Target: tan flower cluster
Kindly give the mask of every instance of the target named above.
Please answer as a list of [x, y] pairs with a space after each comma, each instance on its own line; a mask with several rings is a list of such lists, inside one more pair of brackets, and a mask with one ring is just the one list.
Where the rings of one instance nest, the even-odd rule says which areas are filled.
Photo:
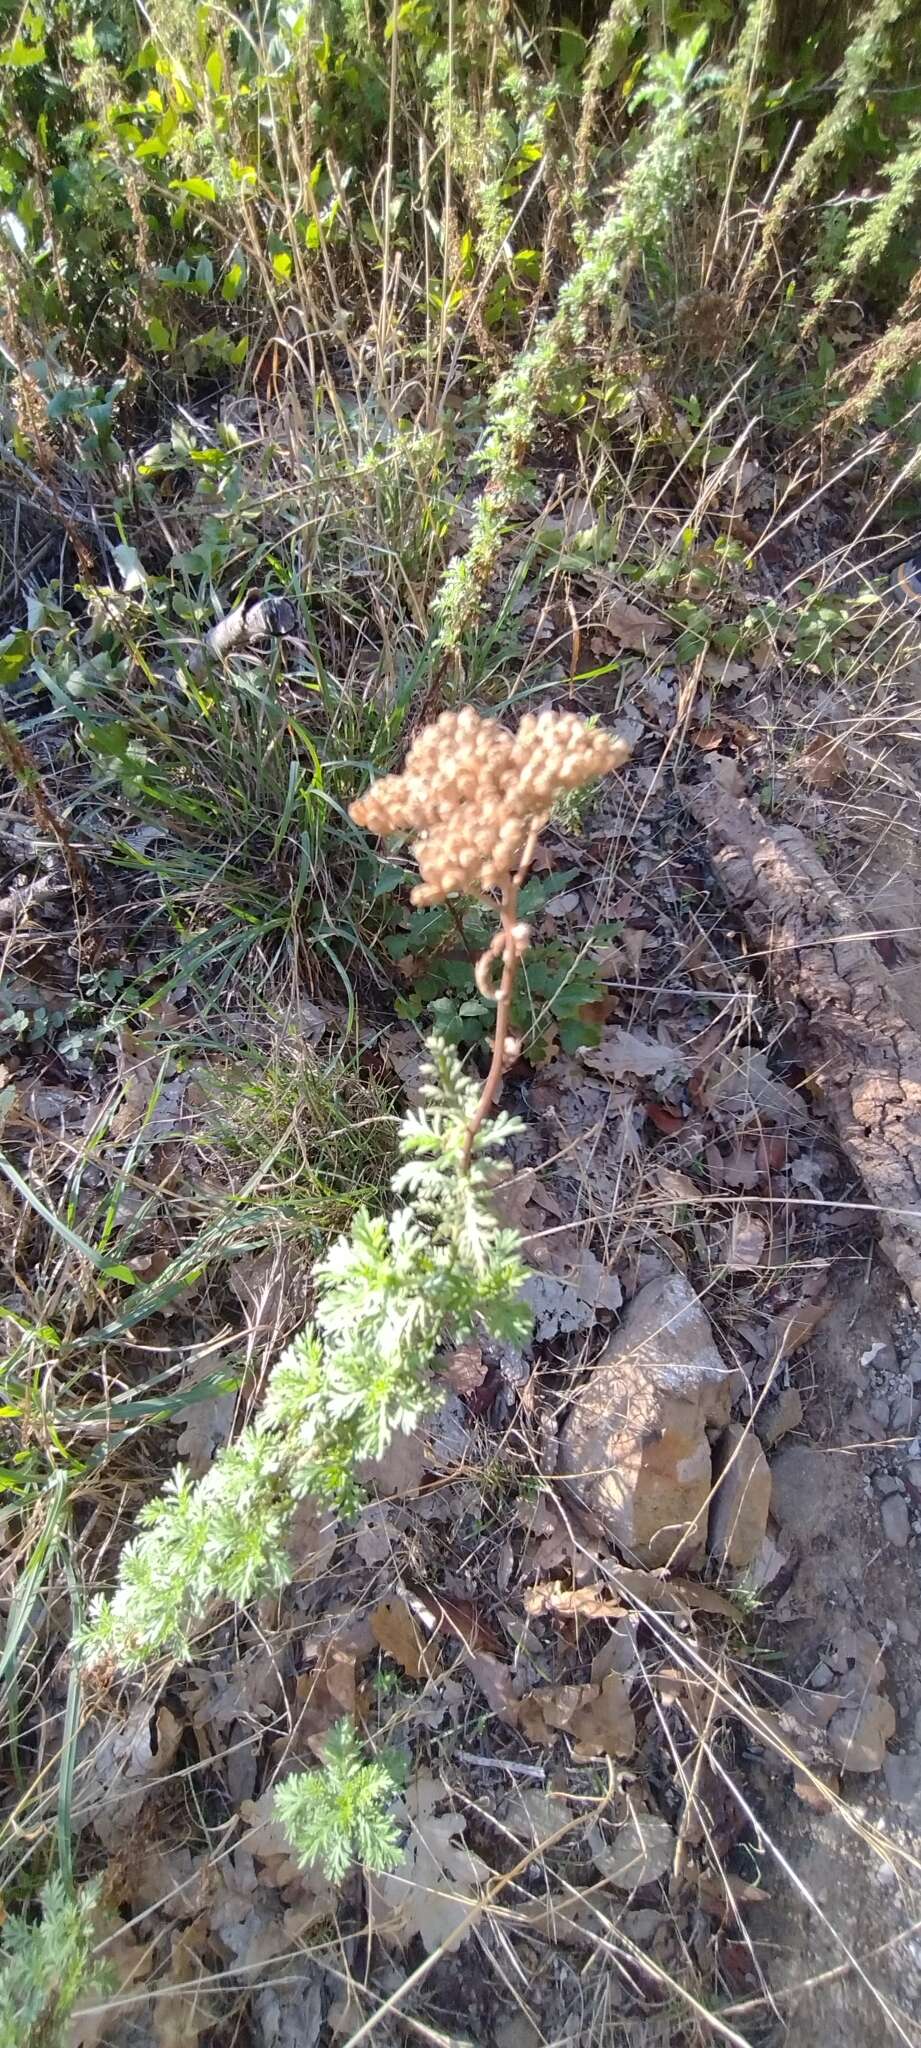
[[623, 764], [630, 750], [626, 743], [569, 712], [525, 714], [514, 734], [467, 706], [458, 713], [444, 712], [412, 742], [402, 774], [381, 778], [349, 808], [355, 823], [382, 835], [413, 829], [417, 834], [412, 846], [423, 880], [412, 892], [412, 902], [423, 907], [443, 901], [452, 893], [476, 894], [504, 884], [519, 864], [529, 842], [546, 822], [559, 792], [579, 787]]

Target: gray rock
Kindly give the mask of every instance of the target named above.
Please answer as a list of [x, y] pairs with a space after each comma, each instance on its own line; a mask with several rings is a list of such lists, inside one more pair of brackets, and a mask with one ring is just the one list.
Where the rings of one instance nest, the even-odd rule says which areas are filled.
[[911, 1531], [911, 1526], [907, 1504], [903, 1496], [894, 1494], [887, 1497], [881, 1504], [881, 1520], [884, 1533], [888, 1541], [896, 1547], [902, 1548], [907, 1545]]
[[921, 1813], [921, 1752], [895, 1752], [885, 1756], [884, 1773], [888, 1792], [895, 1804]]
[[803, 1404], [799, 1392], [790, 1386], [781, 1390], [774, 1400], [766, 1405], [757, 1425], [761, 1440], [767, 1449], [773, 1448], [782, 1438], [800, 1425], [803, 1419]]
[[916, 1493], [921, 1495], [921, 1460], [911, 1458], [902, 1466], [902, 1474], [909, 1487]]
[[685, 1566], [700, 1563], [704, 1553], [706, 1510], [712, 1484], [710, 1435], [723, 1429], [730, 1419], [731, 1377], [714, 1343], [708, 1320], [685, 1276], [676, 1273], [650, 1282], [634, 1297], [621, 1326], [584, 1385], [578, 1389], [560, 1436], [559, 1472], [568, 1477], [571, 1490], [596, 1513], [618, 1545], [640, 1563], [654, 1567], [674, 1560]]

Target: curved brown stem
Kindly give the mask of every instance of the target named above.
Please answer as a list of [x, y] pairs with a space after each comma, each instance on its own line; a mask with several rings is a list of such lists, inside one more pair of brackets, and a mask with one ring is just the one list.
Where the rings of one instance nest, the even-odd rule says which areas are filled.
[[[502, 889], [500, 910], [502, 974], [497, 992], [491, 999], [496, 1001], [496, 1021], [491, 1062], [478, 1104], [468, 1125], [462, 1156], [462, 1171], [468, 1171], [477, 1134], [494, 1102], [503, 1074], [510, 1010], [518, 966], [529, 939], [528, 928], [518, 923], [519, 892], [533, 860], [539, 835], [546, 821], [545, 815], [532, 821], [519, 865]], [[483, 994], [488, 994], [478, 971], [498, 956], [500, 950], [495, 938], [478, 963], [477, 984]]]

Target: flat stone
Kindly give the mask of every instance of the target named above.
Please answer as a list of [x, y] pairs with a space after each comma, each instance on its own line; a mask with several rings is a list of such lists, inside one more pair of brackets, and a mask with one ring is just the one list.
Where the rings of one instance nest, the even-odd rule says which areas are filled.
[[715, 1476], [718, 1486], [711, 1508], [708, 1536], [708, 1548], [711, 1555], [734, 1568], [744, 1570], [758, 1557], [766, 1532], [772, 1492], [771, 1474], [763, 1448], [753, 1432], [732, 1423], [718, 1446]]
[[828, 1729], [828, 1745], [843, 1769], [863, 1773], [877, 1772], [884, 1764], [887, 1743], [895, 1733], [896, 1717], [890, 1702], [884, 1696], [870, 1692], [854, 1705], [843, 1708], [833, 1716]]
[[592, 1509], [627, 1556], [647, 1566], [700, 1564], [704, 1556], [707, 1504], [712, 1487], [711, 1434], [719, 1433], [729, 1421], [732, 1378], [716, 1348], [705, 1312], [683, 1274], [653, 1279], [635, 1295], [620, 1327], [583, 1386], [578, 1389], [560, 1435], [559, 1472], [568, 1478], [571, 1491]]
[[901, 1549], [907, 1545], [911, 1531], [911, 1525], [907, 1503], [901, 1494], [892, 1494], [882, 1501], [880, 1514], [883, 1530], [888, 1542]]
[[803, 1402], [798, 1390], [788, 1387], [781, 1390], [774, 1400], [766, 1404], [757, 1425], [760, 1438], [767, 1449], [773, 1448], [782, 1438], [801, 1425], [803, 1418]]
[[909, 1486], [915, 1493], [921, 1495], [921, 1461], [913, 1458], [906, 1461], [902, 1468], [902, 1475]]
[[915, 1752], [894, 1752], [887, 1755], [884, 1762], [885, 1779], [888, 1792], [895, 1804], [921, 1813], [921, 1753]]

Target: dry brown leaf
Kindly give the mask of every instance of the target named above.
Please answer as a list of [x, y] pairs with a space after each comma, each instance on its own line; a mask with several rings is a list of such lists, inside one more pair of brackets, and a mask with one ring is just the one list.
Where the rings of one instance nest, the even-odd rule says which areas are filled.
[[767, 1903], [772, 1895], [752, 1882], [743, 1879], [723, 1870], [718, 1876], [715, 1872], [703, 1872], [698, 1877], [697, 1884], [699, 1901], [709, 1916], [720, 1921], [734, 1919], [737, 1911], [745, 1905]]
[[294, 1856], [286, 1831], [274, 1817], [275, 1785], [263, 1792], [257, 1801], [245, 1800], [240, 1805], [240, 1817], [247, 1831], [239, 1843], [259, 1865], [259, 1876], [262, 1883], [275, 1889], [284, 1890], [296, 1882], [306, 1895], [298, 1900], [298, 1908], [302, 1912], [307, 1904], [318, 1918], [335, 1902], [335, 1891], [325, 1878], [319, 1864], [303, 1865]]
[[650, 1038], [645, 1034], [617, 1026], [608, 1030], [597, 1047], [581, 1047], [579, 1056], [583, 1064], [606, 1079], [618, 1081], [626, 1078], [672, 1080], [687, 1075], [688, 1065], [683, 1055], [672, 1046]]
[[371, 1625], [376, 1641], [381, 1649], [395, 1660], [410, 1679], [417, 1680], [431, 1677], [438, 1664], [438, 1654], [435, 1646], [427, 1644], [409, 1608], [400, 1597], [381, 1601], [371, 1616]]
[[734, 1211], [725, 1261], [731, 1270], [756, 1270], [763, 1261], [767, 1237], [767, 1231], [764, 1222], [750, 1211], [740, 1206]]
[[833, 787], [847, 771], [847, 760], [846, 751], [841, 741], [828, 734], [816, 732], [800, 756], [796, 764], [803, 778], [811, 788], [822, 791]]
[[400, 1433], [395, 1435], [380, 1459], [363, 1461], [357, 1468], [357, 1475], [362, 1484], [374, 1486], [380, 1499], [414, 1498], [418, 1493], [430, 1461], [426, 1445], [418, 1430], [407, 1434]]
[[502, 1639], [485, 1620], [474, 1602], [463, 1597], [439, 1593], [420, 1582], [414, 1582], [407, 1587], [411, 1606], [419, 1619], [427, 1628], [440, 1628], [456, 1636], [466, 1650], [473, 1653], [483, 1653], [501, 1660], [504, 1656], [505, 1646]]
[[566, 1586], [559, 1580], [540, 1584], [526, 1591], [524, 1597], [525, 1612], [534, 1617], [549, 1613], [562, 1617], [573, 1617], [587, 1621], [619, 1617], [628, 1611], [623, 1602], [605, 1588], [596, 1585]]
[[420, 1772], [408, 1789], [395, 1817], [409, 1828], [403, 1862], [393, 1871], [368, 1878], [369, 1910], [375, 1930], [383, 1940], [393, 1940], [403, 1949], [418, 1934], [428, 1954], [442, 1948], [448, 1952], [457, 1948], [470, 1930], [463, 1925], [482, 1885], [491, 1875], [488, 1865], [466, 1846], [464, 1816], [450, 1810], [440, 1815], [435, 1809], [447, 1802], [445, 1788], [427, 1772]]
[[110, 1850], [121, 1849], [134, 1827], [146, 1798], [159, 1780], [170, 1773], [185, 1725], [163, 1704], [152, 1717], [149, 1702], [140, 1699], [121, 1722], [112, 1717], [101, 1729], [98, 1721], [85, 1724], [81, 1746], [87, 1758], [79, 1776], [79, 1794], [74, 1806], [74, 1823], [78, 1832], [91, 1824], [99, 1840]]
[[165, 1980], [157, 1988], [157, 1997], [153, 2004], [153, 2027], [157, 2048], [197, 2048], [203, 2036], [218, 2024], [219, 2014], [208, 1998], [207, 1989], [210, 1974], [205, 1965], [204, 1956], [210, 1942], [210, 1916], [205, 1912], [188, 1925], [174, 1931], [171, 1944], [171, 1961]]
[[633, 1754], [636, 1744], [636, 1728], [625, 1680], [620, 1673], [612, 1672], [598, 1685], [575, 1685], [542, 1687], [525, 1694], [517, 1704], [518, 1723], [527, 1739], [536, 1743], [553, 1742], [559, 1732], [567, 1732], [573, 1739], [575, 1756], [582, 1761], [602, 1755], [625, 1758]]
[[676, 1613], [705, 1612], [738, 1621], [739, 1611], [718, 1589], [684, 1576], [664, 1578], [653, 1571], [618, 1566], [605, 1586], [568, 1586], [559, 1580], [542, 1583], [525, 1593], [525, 1610], [533, 1616], [549, 1612], [590, 1620], [615, 1617], [630, 1611], [630, 1598], [659, 1611]]
[[297, 1708], [296, 1749], [303, 1754], [305, 1747], [314, 1754], [321, 1754], [325, 1737], [331, 1726], [345, 1715], [354, 1717], [357, 1696], [356, 1655], [354, 1650], [334, 1641], [325, 1646], [317, 1663], [298, 1676], [295, 1692]]
[[650, 645], [668, 636], [670, 629], [667, 623], [621, 597], [616, 597], [605, 609], [602, 622], [604, 629], [616, 639], [622, 646], [642, 652]]
[[441, 1376], [453, 1390], [462, 1397], [470, 1395], [481, 1385], [486, 1376], [488, 1369], [479, 1346], [471, 1343], [458, 1348], [446, 1360], [441, 1370]]
[[619, 1890], [632, 1891], [665, 1875], [672, 1865], [677, 1840], [668, 1822], [660, 1816], [634, 1809], [618, 1831], [612, 1843], [607, 1841], [600, 1827], [594, 1828], [588, 1837], [595, 1867]]
[[767, 1119], [781, 1129], [805, 1128], [810, 1122], [809, 1110], [802, 1097], [772, 1074], [764, 1054], [741, 1046], [719, 1062], [707, 1077], [703, 1098], [711, 1111], [723, 1113], [731, 1122]]
[[780, 1358], [789, 1357], [804, 1343], [809, 1339], [828, 1312], [832, 1304], [832, 1295], [826, 1294], [815, 1300], [803, 1299], [793, 1307], [775, 1316], [772, 1326], [777, 1346], [777, 1353]]

